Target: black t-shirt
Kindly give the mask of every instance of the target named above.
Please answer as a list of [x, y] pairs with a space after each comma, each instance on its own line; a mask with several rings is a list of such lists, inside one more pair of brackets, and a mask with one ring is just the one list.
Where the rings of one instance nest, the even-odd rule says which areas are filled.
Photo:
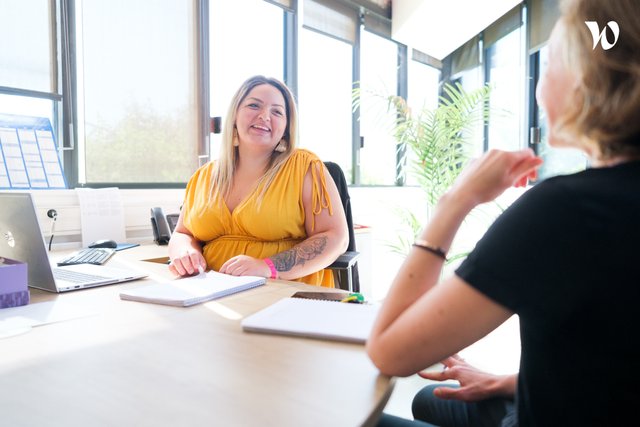
[[638, 306], [640, 299], [640, 161], [607, 168], [594, 168], [576, 174], [551, 178], [530, 189], [496, 220], [456, 272], [459, 277], [495, 301], [520, 315], [521, 355], [517, 400], [520, 426], [618, 425], [619, 419], [636, 419], [640, 400], [640, 367]]

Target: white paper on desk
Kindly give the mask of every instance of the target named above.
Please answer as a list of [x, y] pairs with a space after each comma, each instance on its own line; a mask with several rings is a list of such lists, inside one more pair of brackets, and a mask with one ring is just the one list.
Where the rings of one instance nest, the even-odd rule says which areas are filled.
[[285, 298], [262, 310], [242, 320], [241, 325], [245, 331], [281, 334], [350, 342], [365, 343], [370, 333], [379, 309], [379, 305], [343, 303], [339, 302], [296, 298]]
[[266, 281], [265, 277], [251, 276], [233, 276], [213, 271], [209, 271], [198, 275], [165, 282], [151, 284], [121, 291], [120, 298], [126, 300], [178, 306], [188, 306], [216, 299], [259, 286], [264, 285]]
[[96, 314], [95, 311], [80, 304], [60, 300], [30, 304], [22, 306], [2, 309], [0, 311], [0, 338], [15, 335], [19, 333], [27, 331], [33, 327], [84, 317]]
[[123, 205], [118, 188], [89, 189], [85, 188], [77, 188], [76, 191], [79, 201], [81, 216], [82, 244], [84, 248], [96, 240], [107, 239], [114, 240], [117, 242], [126, 242], [126, 237]]

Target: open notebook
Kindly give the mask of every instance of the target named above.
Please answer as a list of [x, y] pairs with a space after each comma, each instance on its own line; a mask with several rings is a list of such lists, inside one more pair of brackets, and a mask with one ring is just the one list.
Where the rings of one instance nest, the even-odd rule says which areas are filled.
[[331, 340], [364, 343], [369, 336], [379, 309], [379, 304], [354, 304], [323, 300], [296, 298], [285, 298], [264, 309], [242, 320], [241, 324], [244, 331], [300, 336]]
[[263, 285], [266, 281], [265, 277], [249, 276], [233, 276], [213, 271], [209, 271], [195, 276], [178, 279], [171, 281], [146, 285], [121, 291], [120, 299], [176, 306], [189, 306], [212, 300]]

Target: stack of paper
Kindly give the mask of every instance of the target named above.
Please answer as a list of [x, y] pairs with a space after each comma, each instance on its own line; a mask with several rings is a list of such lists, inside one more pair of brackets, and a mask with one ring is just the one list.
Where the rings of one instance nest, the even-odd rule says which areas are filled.
[[103, 239], [110, 239], [119, 242], [125, 242], [126, 238], [124, 208], [120, 193], [118, 188], [102, 188], [98, 189], [82, 188], [76, 188], [76, 192], [79, 202], [81, 218], [82, 243], [83, 247], [87, 247], [92, 242]]
[[292, 335], [332, 340], [363, 343], [368, 339], [380, 305], [342, 303], [338, 302], [296, 298], [285, 298], [266, 308], [242, 320], [241, 324], [245, 331]]
[[265, 277], [251, 276], [233, 276], [212, 271], [195, 276], [183, 278], [164, 283], [156, 283], [122, 291], [120, 295], [120, 299], [177, 306], [188, 306], [212, 300], [259, 286], [263, 285], [266, 281]]

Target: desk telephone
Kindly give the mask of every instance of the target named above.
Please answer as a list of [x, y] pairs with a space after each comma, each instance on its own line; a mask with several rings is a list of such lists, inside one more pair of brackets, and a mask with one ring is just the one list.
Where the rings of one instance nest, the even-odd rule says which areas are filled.
[[151, 208], [151, 223], [154, 236], [154, 241], [159, 245], [166, 245], [168, 244], [172, 233], [176, 226], [178, 220], [179, 214], [169, 214], [165, 216], [161, 208], [159, 207]]

